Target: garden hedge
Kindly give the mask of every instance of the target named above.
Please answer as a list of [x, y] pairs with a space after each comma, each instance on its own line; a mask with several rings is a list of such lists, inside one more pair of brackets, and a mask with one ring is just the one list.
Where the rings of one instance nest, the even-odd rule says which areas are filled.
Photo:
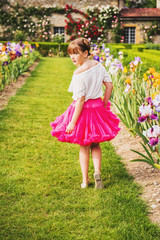
[[111, 54], [118, 58], [118, 52], [121, 51], [124, 53], [123, 65], [129, 65], [127, 64], [134, 60], [134, 58], [139, 56], [144, 64], [143, 63], [144, 72], [147, 68], [152, 67], [153, 67], [157, 70], [155, 71], [160, 71], [160, 51], [154, 49], [158, 49], [158, 45], [160, 48], [160, 44], [131, 44], [127, 46], [127, 44], [106, 44], [107, 47], [110, 48]]
[[[49, 56], [47, 55], [54, 56], [67, 56], [67, 48], [69, 44], [70, 43], [62, 43], [58, 44], [60, 43], [43, 42], [38, 42], [39, 46], [37, 50], [39, 50], [40, 54], [43, 56]], [[37, 44], [34, 42], [30, 42], [32, 46], [34, 46]]]

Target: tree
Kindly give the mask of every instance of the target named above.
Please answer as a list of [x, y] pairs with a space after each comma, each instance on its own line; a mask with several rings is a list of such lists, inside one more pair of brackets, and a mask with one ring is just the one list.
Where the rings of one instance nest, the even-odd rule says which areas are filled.
[[130, 8], [156, 8], [156, 0], [125, 0], [125, 5]]

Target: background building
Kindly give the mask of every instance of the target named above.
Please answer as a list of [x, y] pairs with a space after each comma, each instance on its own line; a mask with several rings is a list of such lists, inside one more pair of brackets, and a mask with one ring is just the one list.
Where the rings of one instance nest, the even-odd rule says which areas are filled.
[[[37, 8], [40, 7], [50, 8], [57, 7], [65, 8], [66, 4], [71, 5], [76, 9], [83, 11], [81, 12], [86, 12], [86, 6], [94, 6], [98, 3], [100, 5], [106, 5], [115, 6], [120, 9], [120, 14], [122, 21], [124, 24], [124, 43], [134, 43], [138, 44], [144, 42], [144, 33], [143, 28], [150, 28], [154, 22], [160, 22], [160, 0], [156, 0], [157, 4], [157, 8], [133, 8], [129, 9], [125, 7], [124, 0], [98, 0], [100, 1], [94, 0], [67, 0], [69, 1], [61, 0], [8, 0], [9, 3], [14, 6], [18, 3], [22, 7], [28, 7], [32, 6]], [[58, 33], [60, 34], [65, 33], [65, 14], [59, 13], [54, 13], [48, 17], [51, 24], [51, 32], [54, 34]], [[82, 18], [82, 15], [74, 13], [71, 13], [75, 19]], [[160, 36], [154, 36], [153, 42], [160, 43]], [[7, 12], [12, 10], [6, 5]], [[141, 0], [134, 0], [137, 2], [141, 2]], [[1, 26], [1, 31], [3, 31], [3, 26]], [[66, 42], [67, 38], [66, 36], [65, 40]]]

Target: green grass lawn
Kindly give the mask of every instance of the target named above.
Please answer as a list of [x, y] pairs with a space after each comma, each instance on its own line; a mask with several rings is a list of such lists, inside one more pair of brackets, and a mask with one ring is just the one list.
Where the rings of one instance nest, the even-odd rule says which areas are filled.
[[116, 155], [113, 147], [107, 142], [101, 144], [103, 157], [102, 164], [102, 173], [105, 189], [98, 191], [94, 189], [93, 172], [93, 164], [90, 160], [90, 169], [89, 173], [91, 185], [88, 189], [80, 189], [81, 177], [81, 173], [78, 158], [79, 152], [79, 146], [72, 144], [59, 142], [50, 135], [51, 128], [49, 124], [68, 107], [72, 100], [71, 94], [67, 92], [74, 68], [69, 58], [42, 58], [37, 68], [27, 80], [26, 84], [19, 90], [16, 96], [11, 99], [6, 109], [0, 111], [0, 239], [15, 240], [31, 239], [42, 240], [48, 240], [52, 239], [61, 240], [79, 239], [86, 240], [143, 240], [160, 239], [160, 229], [149, 221], [147, 214], [148, 214], [146, 204], [140, 199], [141, 189], [133, 181], [120, 161], [120, 157]]

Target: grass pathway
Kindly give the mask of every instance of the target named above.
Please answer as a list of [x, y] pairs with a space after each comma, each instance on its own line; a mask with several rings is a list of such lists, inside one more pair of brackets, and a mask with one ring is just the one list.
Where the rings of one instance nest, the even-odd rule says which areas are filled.
[[56, 116], [61, 114], [68, 107], [71, 102], [71, 94], [67, 92], [74, 67], [68, 58], [43, 58], [36, 69], [28, 79], [26, 83], [10, 101], [6, 109], [0, 111], [0, 239], [15, 240], [31, 239], [43, 240], [58, 239], [109, 240], [143, 240], [160, 239], [160, 229], [148, 220], [146, 206], [139, 196], [141, 190], [127, 173], [119, 158], [115, 153], [113, 147], [108, 143], [102, 143], [102, 152], [103, 156], [102, 167], [102, 174], [104, 181], [105, 189], [101, 191], [94, 190], [93, 171], [93, 164], [90, 160], [90, 173], [91, 187], [85, 190], [80, 188], [81, 178], [81, 174], [78, 159], [78, 154], [79, 146], [70, 144], [59, 142], [49, 134], [51, 130], [49, 123], [54, 120]]

